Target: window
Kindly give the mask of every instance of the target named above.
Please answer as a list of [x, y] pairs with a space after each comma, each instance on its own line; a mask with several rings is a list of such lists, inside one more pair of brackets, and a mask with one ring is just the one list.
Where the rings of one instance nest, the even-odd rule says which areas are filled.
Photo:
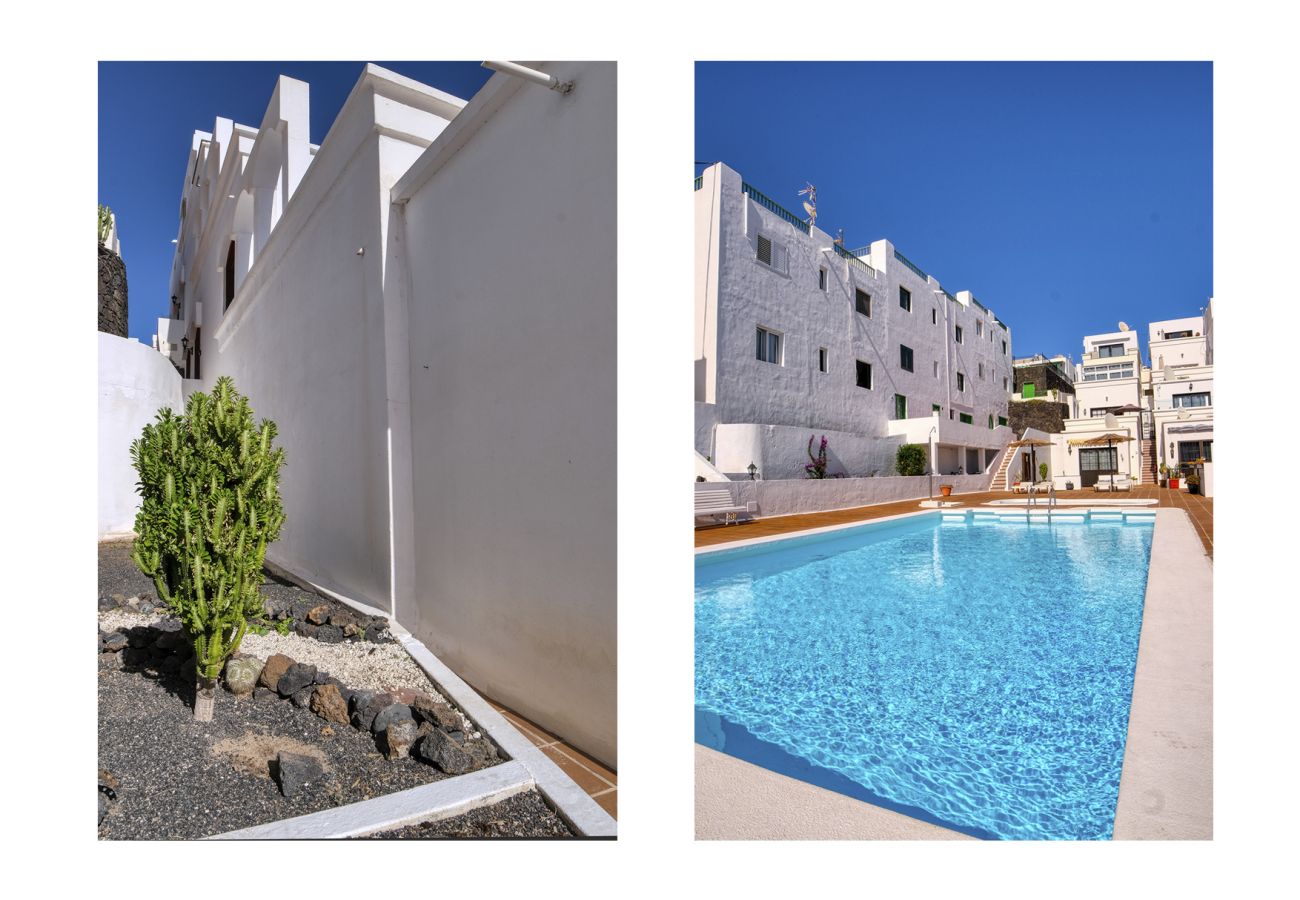
[[961, 413], [959, 416], [959, 421], [965, 424], [973, 424], [973, 418], [971, 414]]
[[942, 407], [938, 404], [932, 404], [932, 414], [937, 415], [941, 415]]
[[1009, 388], [1008, 378], [1005, 375], [1002, 380], [1003, 386], [1003, 390], [1008, 392]]
[[1212, 462], [1211, 448], [1213, 440], [1203, 441], [1182, 441], [1178, 443], [1178, 457], [1179, 463], [1186, 463], [1193, 462], [1199, 459], [1203, 459], [1207, 462]]
[[859, 289], [855, 289], [855, 308], [857, 313], [867, 317], [871, 317], [871, 298], [869, 294]]
[[1168, 340], [1193, 337], [1193, 332], [1190, 330], [1184, 330], [1180, 331], [1168, 332], [1163, 335], [1163, 339]]
[[757, 330], [756, 356], [757, 360], [781, 365], [782, 338], [780, 334], [768, 330], [760, 326]]
[[894, 398], [894, 419], [901, 420], [907, 418], [907, 400], [905, 396], [896, 394]]
[[932, 308], [932, 324], [937, 324], [937, 308]]
[[959, 344], [963, 344], [963, 328], [958, 324], [955, 328], [955, 342]]
[[978, 376], [982, 381], [984, 378], [984, 367], [982, 362], [978, 364]]
[[828, 352], [827, 348], [823, 347], [819, 349], [818, 363], [819, 371], [825, 374], [828, 370]]
[[1134, 377], [1134, 366], [1132, 362], [1115, 364], [1088, 366], [1083, 369], [1084, 381], [1101, 381]]
[[773, 270], [783, 274], [788, 272], [788, 258], [785, 248], [781, 244], [773, 242], [769, 237], [759, 234], [757, 238], [757, 250], [756, 257], [759, 262], [768, 266]]
[[230, 240], [224, 270], [224, 302], [223, 311], [229, 308], [235, 293], [235, 240]]
[[994, 418], [992, 414], [989, 414], [988, 419], [988, 427], [991, 431], [994, 427]]
[[965, 388], [965, 380], [964, 373], [958, 372], [957, 375], [957, 387], [959, 392], [964, 392]]
[[1191, 393], [1178, 394], [1171, 396], [1173, 408], [1186, 408], [1209, 407], [1211, 403], [1209, 392]]
[[820, 290], [825, 291], [827, 288], [827, 270], [823, 267], [818, 269], [818, 285]]
[[955, 413], [951, 408], [949, 412], [950, 420], [954, 420]]
[[933, 374], [936, 379], [939, 379], [940, 375], [939, 370], [939, 364], [937, 360], [932, 363], [933, 370]]
[[910, 372], [914, 372], [913, 363], [913, 352], [911, 348], [900, 345], [900, 365], [903, 370]]
[[1116, 357], [1125, 355], [1125, 346], [1122, 342], [1118, 344], [1112, 344], [1098, 345], [1096, 351], [1097, 357], [1105, 358]]
[[857, 382], [857, 386], [863, 388], [868, 389], [872, 389], [872, 368], [870, 364], [859, 360], [856, 362]]
[[900, 307], [905, 310], [910, 312], [912, 308], [910, 291], [905, 288], [899, 287], [899, 299]]
[[977, 337], [983, 336], [983, 325], [982, 320], [977, 320], [976, 329]]
[[1002, 342], [1002, 353], [1005, 357], [1007, 355], [1008, 349], [1007, 343], [1004, 339]]
[[1000, 416], [997, 419], [997, 424], [1000, 426], [1007, 426], [1007, 421], [1006, 417]]

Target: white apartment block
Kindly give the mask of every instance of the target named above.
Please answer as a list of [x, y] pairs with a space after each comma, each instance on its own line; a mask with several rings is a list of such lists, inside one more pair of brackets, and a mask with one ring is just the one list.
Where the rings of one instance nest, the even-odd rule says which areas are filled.
[[1012, 436], [1005, 419], [1012, 386], [1012, 353], [1010, 329], [968, 291], [952, 294], [884, 239], [854, 252], [837, 245], [833, 236], [801, 219], [745, 182], [736, 171], [718, 162], [695, 181], [696, 271], [695, 368], [696, 450], [727, 475], [744, 477], [751, 462], [764, 479], [804, 477], [808, 438], [827, 436], [831, 473], [893, 475], [896, 448], [903, 443], [933, 444], [935, 469], [940, 474], [985, 472]]
[[1212, 461], [1214, 376], [1212, 335], [1213, 317], [1211, 299], [1201, 316], [1150, 323], [1149, 341], [1151, 368], [1151, 404], [1153, 419], [1152, 430], [1158, 461], [1170, 467], [1197, 460]]

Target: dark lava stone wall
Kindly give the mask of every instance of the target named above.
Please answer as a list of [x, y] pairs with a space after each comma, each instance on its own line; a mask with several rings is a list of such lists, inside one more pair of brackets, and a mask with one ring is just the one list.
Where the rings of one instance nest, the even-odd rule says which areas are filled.
[[1039, 395], [1054, 389], [1071, 394], [1075, 393], [1073, 385], [1063, 377], [1054, 364], [1050, 363], [1041, 363], [1027, 366], [1019, 366], [1014, 369], [1014, 390], [1020, 392], [1024, 384], [1034, 384]]
[[101, 244], [98, 248], [98, 330], [110, 334], [125, 338], [127, 334], [128, 300], [126, 271], [124, 263], [118, 255]]
[[1009, 410], [1008, 424], [1017, 435], [1023, 434], [1026, 428], [1035, 428], [1047, 433], [1060, 433], [1064, 431], [1064, 419], [1069, 412], [1066, 404], [1037, 399], [1010, 403]]

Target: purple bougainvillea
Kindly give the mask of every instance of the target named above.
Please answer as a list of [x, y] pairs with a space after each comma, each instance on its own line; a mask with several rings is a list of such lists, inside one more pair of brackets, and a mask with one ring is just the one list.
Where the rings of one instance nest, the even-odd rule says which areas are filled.
[[812, 450], [815, 436], [810, 436], [807, 449], [808, 457], [812, 461], [804, 466], [807, 478], [822, 479], [827, 478], [827, 451], [828, 441], [826, 437], [822, 436], [818, 453], [815, 457]]

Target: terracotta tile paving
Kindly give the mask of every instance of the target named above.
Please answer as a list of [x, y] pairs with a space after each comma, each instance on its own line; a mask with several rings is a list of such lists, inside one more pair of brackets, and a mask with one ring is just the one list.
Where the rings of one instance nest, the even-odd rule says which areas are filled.
[[518, 714], [485, 696], [485, 700], [536, 746], [538, 747], [603, 808], [613, 817], [617, 819], [617, 776], [614, 772]]
[[[740, 540], [788, 533], [918, 511], [920, 500], [911, 500], [819, 513], [774, 517], [731, 525], [707, 525], [695, 528], [695, 547], [709, 546]], [[1177, 507], [1186, 511], [1205, 547], [1207, 555], [1213, 558], [1213, 500], [1179, 490], [1173, 490], [1152, 485], [1140, 485], [1118, 495], [1138, 499], [1157, 499], [1160, 507]], [[1026, 496], [1006, 491], [955, 494], [950, 498], [968, 507], [983, 504], [995, 499], [1016, 498], [1023, 500]], [[1058, 499], [1091, 499], [1094, 495], [1092, 491], [1060, 491]], [[1096, 499], [1102, 499], [1107, 495], [1097, 494]]]

